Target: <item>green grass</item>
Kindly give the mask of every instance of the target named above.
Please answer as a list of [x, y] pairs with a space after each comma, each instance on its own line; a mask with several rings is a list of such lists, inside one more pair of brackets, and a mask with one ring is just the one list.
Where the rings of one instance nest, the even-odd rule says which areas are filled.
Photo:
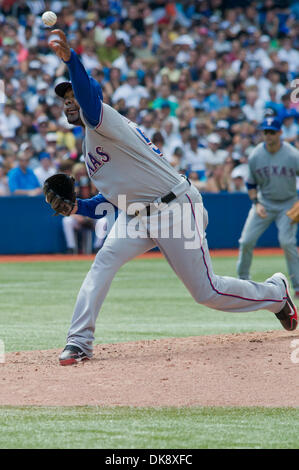
[[[249, 331], [261, 331], [281, 328], [273, 314], [267, 311], [259, 311], [254, 313], [230, 314], [209, 309], [201, 305], [196, 304], [184, 286], [177, 278], [164, 259], [139, 259], [130, 262], [121, 269], [114, 280], [97, 322], [96, 343], [120, 342], [168, 337], [244, 332]], [[0, 264], [0, 338], [5, 341], [6, 351], [58, 348], [64, 346], [66, 336], [78, 291], [91, 263], [86, 261], [27, 263], [14, 263]], [[252, 273], [253, 279], [262, 281], [277, 271], [285, 269], [284, 260], [279, 256], [273, 257], [255, 257]], [[214, 270], [218, 274], [235, 276], [236, 258], [219, 258], [214, 260]]]
[[222, 448], [254, 448], [258, 449], [299, 448], [299, 409], [247, 408], [164, 408], [158, 409], [136, 408], [102, 408], [88, 407], [66, 408], [0, 408], [0, 448], [87, 448], [110, 449], [183, 449]]

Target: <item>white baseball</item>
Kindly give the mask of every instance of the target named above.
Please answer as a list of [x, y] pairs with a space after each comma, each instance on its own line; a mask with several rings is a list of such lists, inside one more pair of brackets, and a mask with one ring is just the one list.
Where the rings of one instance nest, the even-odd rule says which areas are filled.
[[51, 26], [55, 25], [56, 21], [57, 21], [57, 17], [55, 13], [51, 11], [47, 11], [43, 13], [42, 18], [43, 23], [47, 26]]

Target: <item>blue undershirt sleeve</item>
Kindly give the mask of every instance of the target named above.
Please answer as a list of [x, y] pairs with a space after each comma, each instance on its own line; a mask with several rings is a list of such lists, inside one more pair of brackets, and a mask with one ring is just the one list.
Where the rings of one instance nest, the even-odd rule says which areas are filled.
[[78, 209], [77, 210], [77, 214], [89, 217], [95, 219], [100, 219], [106, 216], [108, 212], [116, 211], [117, 209], [115, 206], [105, 199], [105, 197], [101, 194], [99, 194], [89, 199], [81, 199], [77, 198]]
[[69, 61], [64, 61], [67, 65], [75, 97], [79, 104], [88, 123], [92, 126], [96, 126], [99, 122], [101, 113], [103, 96], [100, 84], [92, 77], [88, 75], [83, 65], [79, 59], [75, 51], [71, 48], [71, 56]]

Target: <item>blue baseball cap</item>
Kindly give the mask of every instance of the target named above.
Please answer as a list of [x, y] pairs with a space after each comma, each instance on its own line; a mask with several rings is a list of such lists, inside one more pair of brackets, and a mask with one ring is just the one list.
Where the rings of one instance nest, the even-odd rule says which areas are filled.
[[40, 153], [39, 156], [39, 160], [46, 159], [51, 159], [51, 158], [50, 154], [44, 151]]
[[216, 86], [219, 87], [226, 87], [226, 81], [222, 79], [218, 79], [217, 81], [216, 79]]
[[261, 123], [260, 128], [262, 130], [269, 130], [280, 131], [281, 129], [281, 121], [274, 117], [270, 116], [266, 118], [265, 118], [263, 122]]

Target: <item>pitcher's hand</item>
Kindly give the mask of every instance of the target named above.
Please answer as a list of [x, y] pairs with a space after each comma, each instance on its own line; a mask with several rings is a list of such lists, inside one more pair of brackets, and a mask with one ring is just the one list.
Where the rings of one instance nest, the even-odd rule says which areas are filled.
[[58, 29], [56, 29], [51, 32], [51, 34], [59, 36], [60, 39], [55, 38], [57, 39], [50, 40], [49, 45], [56, 55], [64, 61], [68, 62], [71, 56], [71, 50], [67, 41], [65, 34], [62, 30]]

